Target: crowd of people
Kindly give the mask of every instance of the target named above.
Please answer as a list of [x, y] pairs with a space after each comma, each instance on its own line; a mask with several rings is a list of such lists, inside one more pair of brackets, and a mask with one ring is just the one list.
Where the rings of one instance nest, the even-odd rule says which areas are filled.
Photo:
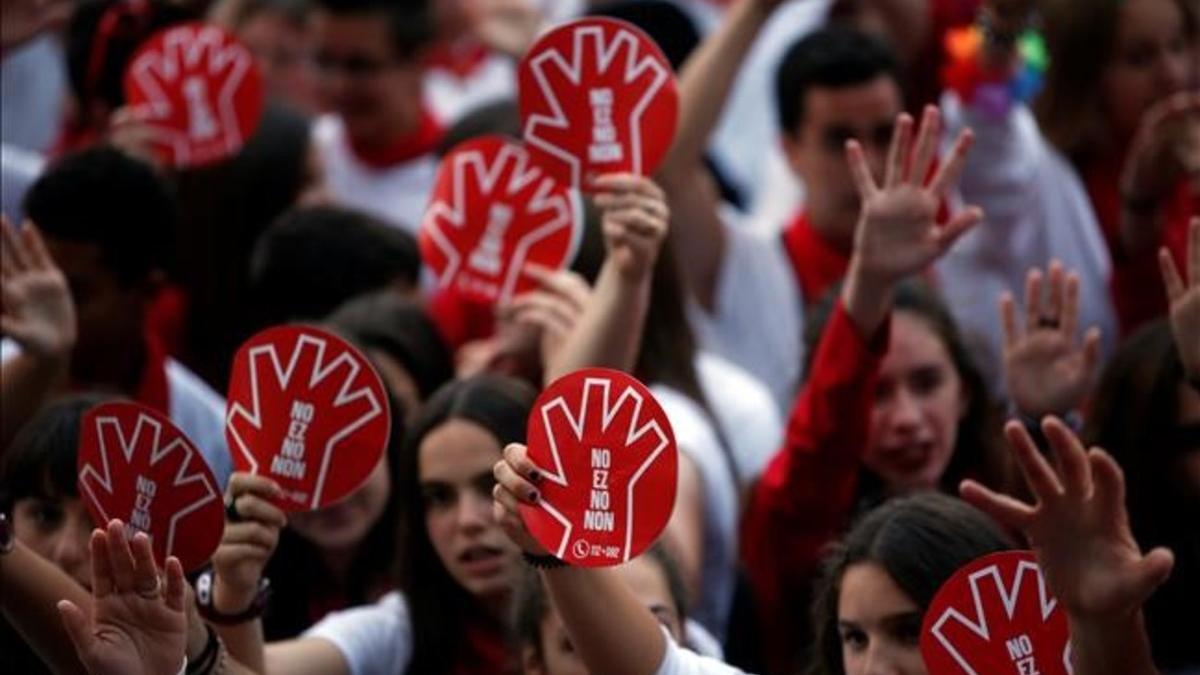
[[[929, 675], [919, 647], [922, 619], [939, 588], [961, 567], [988, 553], [1029, 548], [1069, 621], [1072, 671], [1079, 675], [1200, 674], [1200, 94], [1200, 2], [1187, 0], [2, 0], [3, 218], [0, 235], [0, 670], [13, 673], [374, 675], [487, 673]], [[519, 60], [548, 27], [585, 14], [628, 20], [654, 40], [677, 72], [678, 118], [671, 149], [652, 175], [602, 174], [585, 192], [579, 251], [564, 269], [526, 265], [533, 289], [491, 307], [435, 284], [417, 241], [441, 160], [456, 144], [491, 133], [521, 138], [517, 77]], [[552, 557], [527, 528], [520, 505], [537, 505], [546, 470], [529, 460], [526, 423], [543, 386], [587, 366], [627, 371], [648, 387], [669, 418], [680, 456], [674, 507], [661, 538], [641, 557], [607, 570], [572, 566]], [[318, 511], [284, 513], [271, 478], [235, 470], [226, 439], [225, 397], [236, 350], [261, 328], [288, 323], [316, 324], [356, 345], [378, 372], [389, 398], [393, 431], [377, 467], [350, 497]], [[192, 440], [225, 493], [225, 534], [204, 571], [186, 576], [177, 559], [156, 563], [146, 534], [128, 537], [125, 522], [94, 523], [80, 495], [76, 466], [84, 413], [97, 404], [125, 398], [162, 412]], [[126, 100], [125, 73], [133, 55], [156, 31], [195, 20], [223, 27], [254, 54], [267, 94], [256, 132], [234, 156], [204, 167], [175, 167], [154, 150], [148, 124]]]

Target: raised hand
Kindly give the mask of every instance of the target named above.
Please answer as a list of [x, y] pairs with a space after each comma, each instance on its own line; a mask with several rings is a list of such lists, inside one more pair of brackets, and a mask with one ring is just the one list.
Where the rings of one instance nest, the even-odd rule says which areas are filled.
[[47, 252], [37, 227], [27, 222], [19, 232], [5, 219], [0, 217], [0, 289], [2, 296], [0, 303], [0, 332], [14, 339], [25, 352], [38, 357], [65, 360], [73, 348], [77, 337], [76, 316], [66, 279]]
[[169, 675], [179, 672], [184, 661], [186, 621], [184, 610], [185, 585], [182, 568], [177, 558], [167, 558], [165, 574], [165, 593], [147, 535], [139, 533], [127, 542], [122, 521], [112, 519], [105, 530], [95, 529], [90, 540], [93, 602], [90, 617], [68, 599], [58, 605], [65, 626], [81, 661], [92, 675]]
[[479, 40], [497, 52], [519, 59], [533, 43], [544, 24], [544, 17], [534, 0], [479, 0], [464, 4], [474, 33]]
[[535, 505], [541, 497], [536, 485], [540, 480], [540, 471], [529, 458], [526, 446], [513, 443], [504, 448], [503, 459], [495, 464], [493, 472], [497, 482], [493, 490], [493, 516], [514, 543], [526, 553], [537, 556], [544, 556], [549, 554], [527, 530], [519, 512], [519, 504]]
[[610, 174], [598, 177], [593, 185], [596, 189], [595, 203], [602, 211], [602, 228], [610, 260], [614, 263], [621, 277], [629, 281], [642, 281], [649, 278], [667, 232], [670, 212], [663, 192], [651, 179], [631, 174]]
[[1173, 187], [1180, 176], [1188, 176], [1195, 180], [1200, 179], [1200, 92], [1184, 91], [1164, 99], [1147, 110], [1136, 135], [1121, 178], [1122, 195], [1135, 202], [1161, 200]]
[[941, 117], [936, 107], [928, 106], [914, 145], [913, 140], [913, 120], [905, 113], [899, 117], [889, 152], [883, 186], [876, 184], [859, 143], [853, 139], [847, 143], [847, 157], [862, 200], [861, 216], [856, 233], [853, 257], [860, 273], [881, 285], [893, 284], [908, 276], [922, 272], [948, 249], [965, 232], [982, 219], [982, 212], [976, 207], [967, 208], [942, 226], [935, 221], [946, 192], [962, 173], [966, 156], [973, 141], [972, 131], [964, 130], [934, 176], [926, 181], [932, 167], [941, 130]]
[[1058, 471], [1042, 456], [1022, 424], [1010, 421], [1004, 432], [1036, 501], [1033, 506], [994, 492], [973, 481], [964, 481], [960, 490], [963, 498], [1007, 526], [1025, 531], [1038, 556], [1038, 561], [1052, 591], [1074, 622], [1105, 622], [1135, 615], [1152, 592], [1167, 579], [1173, 564], [1172, 553], [1160, 548], [1143, 555], [1132, 535], [1125, 506], [1125, 485], [1122, 471], [1112, 457], [1097, 447], [1087, 452], [1072, 432], [1057, 417], [1044, 420], [1043, 429], [1055, 456]]
[[1169, 251], [1165, 249], [1160, 250], [1159, 255], [1161, 271], [1170, 302], [1170, 320], [1177, 348], [1188, 376], [1192, 378], [1200, 378], [1200, 216], [1191, 220], [1188, 238], [1188, 269], [1185, 276], [1180, 274]]
[[282, 498], [282, 489], [270, 478], [236, 471], [230, 478], [226, 499], [228, 517], [220, 545], [213, 556], [213, 607], [223, 614], [238, 614], [250, 606], [257, 595], [264, 568], [275, 551], [280, 531], [287, 523], [286, 515], [272, 501]]
[[1005, 293], [999, 302], [1004, 336], [1003, 360], [1008, 391], [1019, 412], [1038, 419], [1049, 414], [1065, 414], [1077, 408], [1084, 400], [1093, 383], [1100, 350], [1100, 330], [1094, 326], [1088, 330], [1081, 345], [1077, 340], [1079, 309], [1079, 276], [1073, 272], [1065, 274], [1061, 263], [1052, 260], [1047, 272], [1049, 291], [1047, 300], [1043, 301], [1043, 275], [1039, 269], [1031, 269], [1027, 275], [1025, 297], [1026, 315], [1023, 330], [1018, 325], [1012, 293]]
[[543, 365], [551, 362], [558, 356], [566, 340], [583, 315], [591, 297], [591, 289], [583, 277], [569, 270], [554, 270], [532, 263], [526, 265], [523, 272], [538, 281], [539, 288], [516, 297], [507, 307], [500, 308], [501, 322], [510, 321], [538, 332]]
[[36, 37], [43, 32], [52, 30], [66, 23], [75, 7], [70, 0], [3, 0], [2, 7], [3, 20], [0, 24], [0, 52], [6, 52]]

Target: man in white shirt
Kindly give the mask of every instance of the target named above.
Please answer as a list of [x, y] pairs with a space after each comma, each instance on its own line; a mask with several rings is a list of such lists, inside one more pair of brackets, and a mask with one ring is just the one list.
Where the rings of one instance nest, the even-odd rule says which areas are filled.
[[415, 233], [436, 174], [437, 160], [432, 153], [443, 132], [440, 124], [423, 102], [424, 70], [422, 59], [435, 36], [433, 20], [426, 2], [396, 2], [392, 0], [318, 0], [313, 18], [316, 47], [318, 98], [329, 113], [314, 124], [314, 141], [321, 153], [330, 190], [337, 202], [371, 213], [396, 226]]

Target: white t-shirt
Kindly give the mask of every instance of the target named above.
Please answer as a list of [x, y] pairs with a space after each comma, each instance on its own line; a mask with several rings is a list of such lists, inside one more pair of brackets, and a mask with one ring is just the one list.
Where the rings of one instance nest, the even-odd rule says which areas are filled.
[[[743, 476], [752, 475], [742, 471], [760, 471], [777, 449], [782, 436], [782, 423], [764, 388], [752, 378], [714, 355], [701, 352], [696, 357], [697, 375], [704, 395], [720, 429], [720, 434], [701, 406], [681, 392], [658, 383], [649, 387], [670, 421], [678, 446], [696, 466], [702, 479], [704, 494], [704, 526], [701, 595], [692, 611], [692, 617], [720, 641], [725, 636], [736, 583], [739, 495], [739, 486], [734, 470]], [[722, 435], [730, 446], [727, 452], [722, 443]]]
[[730, 446], [739, 481], [743, 486], [751, 484], [760, 476], [771, 459], [777, 453], [783, 438], [783, 423], [781, 415], [765, 385], [738, 366], [714, 354], [702, 351], [698, 354], [696, 365], [701, 387]]
[[[210, 467], [219, 486], [224, 488], [232, 471], [232, 460], [225, 440], [225, 400], [182, 364], [168, 357], [165, 364], [169, 404], [168, 417], [196, 446]], [[4, 339], [0, 344], [0, 363], [15, 357], [20, 353], [20, 347], [11, 339]]]
[[1046, 142], [1028, 108], [1020, 105], [1002, 120], [988, 119], [963, 106], [955, 94], [947, 93], [941, 101], [946, 121], [945, 143], [949, 143], [963, 126], [973, 127], [977, 139], [968, 160], [958, 189], [964, 202], [982, 206], [986, 220], [962, 237], [936, 265], [939, 289], [965, 336], [987, 349], [980, 360], [996, 393], [1003, 391], [1001, 360], [1003, 332], [997, 305], [1003, 291], [1011, 291], [1023, 317], [1025, 277], [1030, 267], [1044, 268], [1055, 258], [1080, 275], [1080, 331], [1096, 325], [1102, 330], [1102, 353], [1108, 355], [1116, 342], [1117, 328], [1108, 285], [1112, 268], [1109, 253], [1087, 194], [1075, 170]]
[[[302, 637], [326, 640], [336, 648], [344, 660], [351, 675], [404, 675], [411, 662], [414, 649], [412, 619], [405, 597], [398, 590], [385, 595], [376, 603], [330, 613], [304, 633]], [[720, 646], [698, 625], [688, 619], [685, 629], [689, 643], [699, 647], [698, 651], [712, 658], [722, 658]]]
[[693, 652], [678, 646], [667, 635], [665, 655], [656, 675], [746, 675], [743, 671], [714, 658], [699, 655]]
[[330, 192], [339, 204], [363, 211], [416, 235], [436, 176], [439, 160], [431, 153], [393, 167], [379, 169], [365, 164], [351, 151], [342, 121], [334, 115], [324, 115], [313, 126], [313, 140], [320, 153], [324, 166], [325, 176]]
[[494, 53], [489, 55], [466, 75], [460, 75], [444, 68], [432, 67], [425, 71], [423, 85], [423, 98], [435, 117], [447, 129], [474, 109], [495, 102], [514, 99], [516, 95], [516, 68], [511, 58]]
[[689, 308], [689, 318], [703, 348], [724, 358], [743, 369], [766, 386], [781, 413], [790, 408], [798, 386], [803, 360], [803, 302], [799, 286], [776, 228], [760, 228], [741, 220], [731, 208], [721, 213], [727, 235], [725, 250], [717, 278], [713, 312], [707, 312], [693, 304]]
[[351, 675], [403, 675], [411, 661], [414, 647], [411, 615], [404, 596], [397, 590], [385, 595], [376, 603], [330, 613], [304, 633], [302, 637], [323, 639], [333, 644], [345, 660]]

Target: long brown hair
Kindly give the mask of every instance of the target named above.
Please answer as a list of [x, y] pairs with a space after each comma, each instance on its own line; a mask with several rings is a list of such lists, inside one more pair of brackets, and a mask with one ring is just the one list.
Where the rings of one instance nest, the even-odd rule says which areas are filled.
[[[1106, 125], [1103, 115], [1101, 80], [1113, 55], [1123, 0], [1043, 0], [1039, 6], [1042, 26], [1050, 61], [1045, 77], [1045, 86], [1034, 107], [1042, 131], [1054, 146], [1077, 165], [1084, 163], [1098, 148], [1103, 147]], [[1186, 33], [1194, 42], [1198, 13], [1190, 0], [1175, 0], [1184, 16]]]

